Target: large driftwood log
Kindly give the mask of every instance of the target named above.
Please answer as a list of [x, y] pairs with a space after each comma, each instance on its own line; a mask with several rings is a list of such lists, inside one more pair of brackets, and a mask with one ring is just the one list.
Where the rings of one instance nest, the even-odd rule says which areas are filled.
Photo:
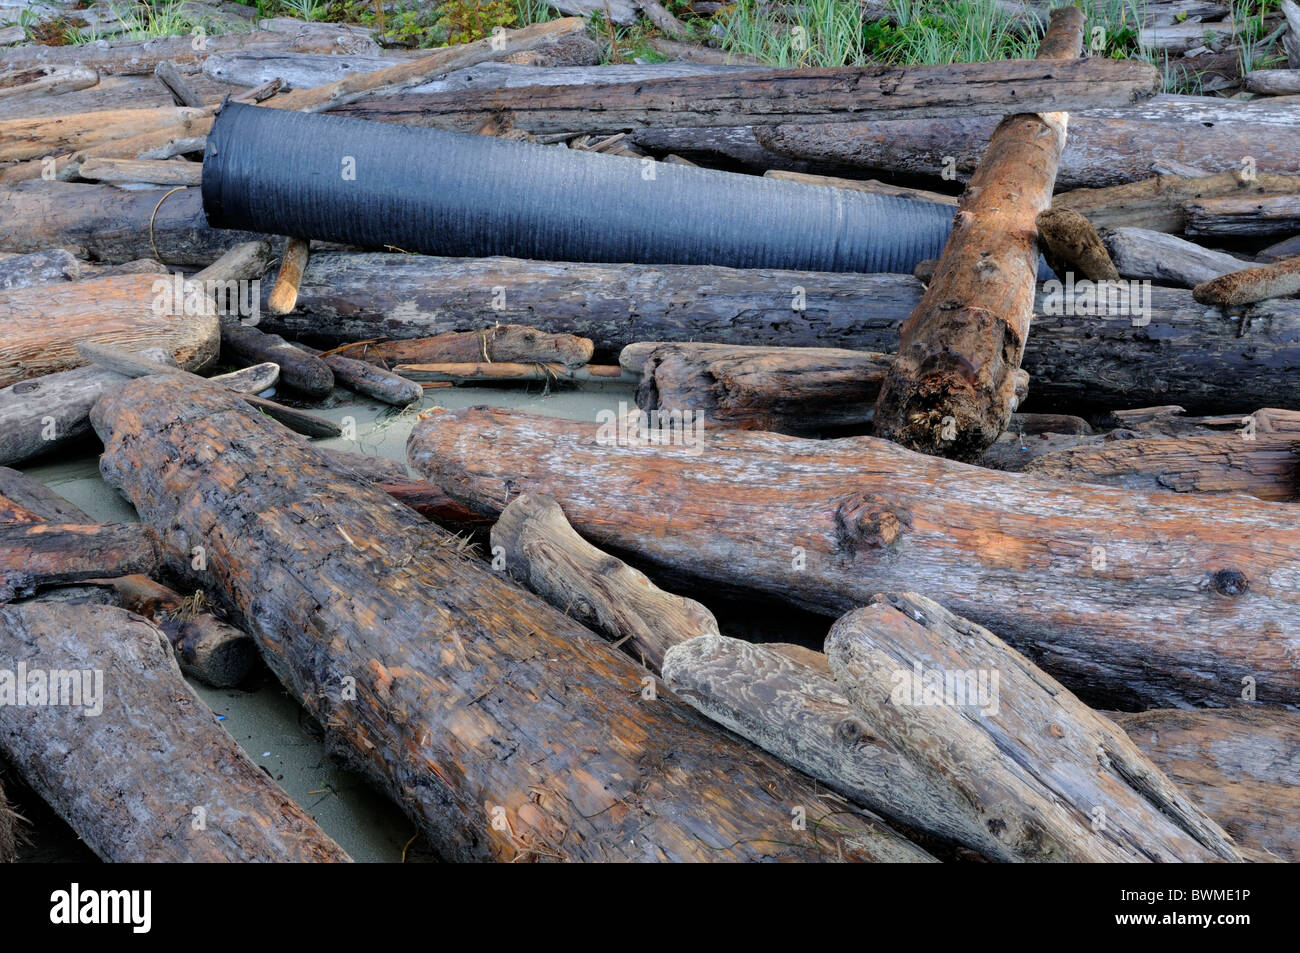
[[516, 581], [558, 609], [614, 642], [616, 647], [627, 643], [627, 651], [656, 673], [662, 668], [665, 651], [677, 643], [701, 635], [718, 635], [718, 625], [712, 613], [701, 603], [660, 590], [641, 572], [591, 546], [572, 529], [558, 504], [550, 498], [525, 494], [514, 499], [503, 511], [490, 532], [494, 558], [504, 559], [504, 570]]
[[174, 380], [144, 379], [100, 400], [92, 420], [107, 445], [100, 468], [175, 549], [205, 546], [208, 576], [259, 640], [267, 663], [323, 726], [328, 739], [402, 806], [449, 858], [642, 860], [792, 858], [924, 859], [928, 856], [868, 817], [837, 816], [837, 834], [813, 822], [805, 832], [791, 830], [791, 810], [800, 804], [819, 818], [814, 785], [758, 751], [714, 731], [668, 693], [643, 702], [646, 672], [582, 626], [459, 553], [453, 539], [307, 444], [292, 438], [227, 395]]
[[1147, 99], [1157, 91], [1158, 73], [1150, 65], [1133, 61], [1089, 60], [1049, 65], [1043, 59], [913, 66], [881, 66], [735, 72], [728, 75], [675, 77], [648, 81], [473, 90], [406, 96], [353, 106], [347, 113], [363, 118], [472, 132], [489, 115], [499, 115], [514, 128], [536, 134], [609, 133], [648, 127], [703, 127], [817, 121], [884, 121], [925, 117], [992, 115], [1122, 105]]
[[182, 679], [164, 636], [149, 621], [116, 607], [32, 604], [0, 607], [0, 641], [5, 657], [31, 674], [44, 673], [51, 694], [58, 690], [65, 704], [0, 704], [0, 747], [26, 783], [62, 816], [94, 852], [105, 861], [277, 861], [296, 862], [349, 861], [348, 855], [244, 753]]
[[[986, 151], [960, 200], [953, 227], [922, 300], [900, 329], [900, 341], [875, 403], [874, 432], [914, 450], [968, 460], [976, 458], [1002, 433], [1015, 407], [1015, 375], [1021, 364], [1033, 311], [1038, 261], [1036, 217], [1050, 206], [1058, 163], [1066, 141], [1066, 112], [1009, 115], [993, 132]], [[1055, 9], [1037, 58], [1052, 70], [1069, 67], [1081, 51], [1084, 16], [1077, 6]]]
[[1200, 199], [1188, 202], [1184, 207], [1187, 219], [1186, 231], [1189, 235], [1212, 236], [1269, 236], [1290, 235], [1300, 230], [1300, 194], [1266, 194], [1246, 197], [1238, 196]]
[[1228, 701], [1239, 695], [1243, 677], [1256, 679], [1260, 700], [1282, 705], [1300, 698], [1300, 670], [1295, 665], [1300, 592], [1295, 556], [1300, 535], [1286, 506], [1233, 496], [1198, 497], [1062, 484], [916, 454], [868, 436], [823, 442], [727, 428], [645, 434], [605, 418], [599, 426], [485, 408], [432, 412], [412, 430], [407, 455], [413, 469], [458, 499], [491, 515], [520, 492], [554, 496], [575, 529], [596, 546], [654, 568], [661, 578], [767, 595], [830, 616], [849, 610], [885, 588], [923, 587], [955, 611], [998, 632], [1086, 698], [1169, 706]]
[[[1265, 101], [1245, 102], [1207, 97], [1158, 96], [1145, 103], [1122, 108], [1085, 110], [1070, 113], [1070, 134], [1057, 177], [1058, 188], [1111, 186], [1150, 178], [1156, 166], [1171, 162], [1198, 167], [1210, 173], [1240, 170], [1243, 155], [1253, 157], [1257, 171], [1295, 174], [1295, 157], [1300, 151], [1300, 105]], [[879, 170], [938, 179], [945, 168], [944, 156], [953, 158], [950, 167], [965, 175], [974, 170], [997, 122], [992, 119], [973, 117], [865, 123], [803, 124], [752, 128], [748, 135], [761, 147], [792, 159], [844, 168]]]
[[170, 131], [177, 132], [190, 128], [196, 118], [207, 114], [211, 111], [177, 107], [145, 109], [104, 110], [49, 117], [0, 121], [0, 162], [9, 163], [86, 149], [103, 143], [147, 133]]
[[1300, 176], [1260, 172], [1250, 176], [1239, 168], [1235, 171], [1192, 177], [1167, 174], [1111, 187], [1078, 189], [1056, 195], [1053, 200], [1053, 207], [1067, 208], [1084, 214], [1097, 228], [1131, 227], [1180, 234], [1186, 227], [1185, 203], [1194, 200], [1232, 196], [1243, 197], [1275, 193], [1300, 192]]
[[22, 228], [0, 230], [0, 250], [18, 252], [36, 251], [56, 245], [75, 244], [92, 260], [117, 264], [151, 257], [171, 265], [204, 267], [238, 244], [262, 237], [251, 233], [208, 228], [197, 188], [128, 191], [111, 186], [33, 180], [10, 189], [0, 189], [0, 220], [25, 223]]
[[1300, 813], [1300, 714], [1272, 709], [1238, 707], [1226, 710], [1200, 711], [1159, 710], [1136, 713], [1110, 713], [1111, 717], [1161, 770], [1177, 783], [1244, 848], [1267, 851], [1286, 861], [1300, 861], [1300, 828], [1294, 821]]
[[1105, 231], [1103, 239], [1119, 274], [1124, 278], [1154, 281], [1166, 286], [1190, 288], [1210, 279], [1241, 269], [1244, 263], [1234, 256], [1198, 245], [1171, 234], [1143, 228], [1119, 227]]
[[1056, 681], [989, 631], [949, 612], [934, 601], [914, 593], [890, 593], [839, 619], [826, 638], [826, 656], [837, 683], [867, 724], [913, 763], [919, 772], [969, 806], [985, 834], [977, 846], [1001, 859], [1098, 862], [1242, 860], [1229, 836], [1151, 763], [1119, 728], [1083, 704]]
[[174, 355], [178, 363], [188, 366], [201, 366], [215, 357], [220, 343], [216, 315], [207, 309], [187, 309], [185, 300], [175, 301], [170, 293], [163, 299], [156, 284], [171, 292], [172, 282], [149, 275], [124, 275], [0, 292], [0, 387], [85, 365], [76, 344], [89, 341], [136, 350], [157, 346]]
[[[923, 285], [909, 276], [828, 274], [690, 266], [610, 266], [497, 259], [467, 260], [379, 254], [315, 254], [300, 289], [300, 312], [285, 316], [262, 315], [264, 328], [331, 344], [385, 337], [420, 337], [441, 332], [488, 328], [499, 322], [529, 323], [543, 331], [575, 333], [594, 340], [597, 358], [610, 357], [636, 341], [708, 341], [728, 344], [833, 347], [888, 353], [897, 346], [899, 325], [919, 302]], [[1047, 299], [1041, 289], [1022, 368], [1030, 374], [1039, 408], [1069, 411], [1176, 402], [1192, 410], [1232, 411], [1243, 405], [1284, 406], [1296, 404], [1295, 376], [1300, 370], [1300, 303], [1277, 299], [1244, 310], [1244, 320], [1196, 303], [1188, 290], [1151, 288], [1147, 313], [1067, 313], [1059, 293]]]

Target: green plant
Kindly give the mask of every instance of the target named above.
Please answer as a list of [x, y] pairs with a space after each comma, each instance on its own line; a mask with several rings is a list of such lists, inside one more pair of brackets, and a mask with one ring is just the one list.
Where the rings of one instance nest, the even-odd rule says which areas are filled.
[[326, 0], [278, 0], [284, 12], [289, 15], [305, 21], [314, 21], [325, 20], [327, 13], [327, 5]]
[[446, 33], [448, 44], [468, 43], [488, 37], [498, 27], [512, 27], [518, 21], [514, 0], [445, 0], [439, 11], [438, 24]]

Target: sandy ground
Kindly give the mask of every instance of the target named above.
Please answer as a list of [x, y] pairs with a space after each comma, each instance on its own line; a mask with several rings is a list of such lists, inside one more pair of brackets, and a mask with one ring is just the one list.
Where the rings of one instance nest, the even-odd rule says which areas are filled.
[[[305, 713], [265, 669], [248, 690], [214, 689], [190, 682], [239, 744], [357, 861], [393, 862], [406, 860], [432, 860], [410, 821], [387, 799], [358, 776], [341, 768], [331, 759]], [[312, 409], [341, 423], [347, 415], [356, 419], [357, 440], [317, 441], [321, 445], [404, 460], [405, 443], [418, 411], [436, 406], [455, 408], [484, 404], [594, 422], [600, 409], [619, 409], [620, 401], [635, 406], [630, 386], [596, 385], [547, 393], [539, 385], [510, 389], [472, 387], [431, 389], [420, 404], [403, 412], [338, 390], [326, 406]], [[83, 453], [23, 469], [101, 521], [136, 520], [135, 510], [99, 477], [96, 447], [88, 444]], [[64, 825], [39, 805], [23, 805], [34, 822], [34, 841], [22, 856], [30, 860], [86, 860], [88, 853]]]

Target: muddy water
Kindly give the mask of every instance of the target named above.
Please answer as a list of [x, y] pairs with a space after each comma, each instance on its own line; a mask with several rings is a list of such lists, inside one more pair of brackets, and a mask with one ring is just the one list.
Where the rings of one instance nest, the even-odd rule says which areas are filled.
[[[331, 759], [308, 717], [265, 670], [245, 690], [213, 689], [190, 682], [255, 763], [262, 766], [341, 845], [358, 861], [401, 861], [430, 858], [412, 824], [391, 802], [358, 776], [341, 768]], [[459, 408], [482, 404], [593, 422], [601, 409], [618, 410], [621, 401], [633, 407], [632, 388], [623, 385], [604, 384], [547, 393], [540, 385], [510, 389], [472, 387], [430, 389], [420, 404], [403, 412], [341, 391], [315, 411], [340, 423], [349, 416], [355, 419], [357, 440], [317, 441], [320, 445], [404, 460], [405, 441], [419, 411], [432, 407]], [[98, 477], [96, 447], [88, 445], [81, 454], [23, 469], [101, 521], [136, 520], [134, 508]], [[50, 831], [51, 818], [38, 826], [33, 854], [45, 860], [86, 858], [64, 831]]]

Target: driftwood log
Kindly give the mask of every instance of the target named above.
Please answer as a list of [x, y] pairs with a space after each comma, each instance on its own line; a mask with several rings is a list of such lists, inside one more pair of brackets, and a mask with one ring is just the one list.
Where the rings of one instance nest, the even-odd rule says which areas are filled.
[[1080, 213], [1067, 208], [1049, 208], [1036, 216], [1039, 243], [1048, 264], [1058, 276], [1073, 272], [1079, 277], [1094, 281], [1114, 280], [1120, 277], [1099, 234], [1087, 218]]
[[[1050, 206], [1058, 163], [1066, 140], [1066, 112], [1010, 115], [999, 124], [961, 199], [952, 229], [921, 301], [900, 328], [900, 341], [875, 403], [874, 432], [914, 450], [962, 459], [976, 459], [1003, 431], [1015, 406], [1015, 376], [1021, 364], [1033, 312], [1038, 260], [1036, 217]], [[1069, 67], [1081, 51], [1084, 16], [1077, 6], [1054, 9], [1036, 61], [1053, 70]]]
[[29, 287], [64, 281], [74, 281], [81, 277], [81, 268], [77, 258], [65, 249], [56, 248], [11, 257], [0, 261], [0, 291]]
[[1300, 582], [1293, 559], [1300, 535], [1286, 507], [1236, 496], [1199, 497], [1061, 484], [915, 454], [883, 440], [862, 437], [820, 442], [758, 432], [705, 428], [702, 434], [666, 428], [650, 435], [612, 419], [593, 425], [483, 408], [431, 411], [408, 439], [408, 460], [414, 470], [473, 508], [495, 515], [519, 492], [554, 496], [574, 528], [594, 545], [652, 568], [663, 581], [683, 580], [746, 594], [762, 593], [825, 615], [839, 615], [888, 587], [923, 587], [955, 611], [997, 632], [1090, 701], [1112, 698], [1116, 706], [1222, 703], [1240, 696], [1244, 679], [1254, 679], [1260, 701], [1285, 705], [1300, 697], [1294, 630], [1300, 611]]
[[101, 859], [117, 862], [235, 861], [337, 862], [351, 859], [240, 748], [183, 680], [163, 635], [147, 620], [115, 607], [33, 604], [0, 607], [0, 637], [5, 657], [32, 674], [44, 673], [50, 695], [58, 692], [63, 704], [0, 704], [0, 747], [26, 783], [59, 813]]
[[583, 366], [592, 362], [594, 346], [591, 340], [568, 334], [551, 334], [528, 326], [502, 324], [476, 331], [450, 332], [430, 337], [381, 341], [365, 341], [337, 348], [337, 353], [356, 359], [385, 364], [417, 364], [485, 362], [529, 363], [556, 363], [571, 367]]
[[1300, 257], [1238, 270], [1209, 280], [1193, 288], [1193, 296], [1198, 302], [1226, 307], [1237, 307], [1276, 297], [1293, 296], [1300, 292]]
[[100, 470], [161, 533], [172, 551], [205, 546], [207, 575], [259, 641], [268, 665], [323, 726], [328, 740], [395, 799], [449, 858], [675, 860], [772, 858], [927, 859], [927, 855], [868, 817], [838, 815], [835, 831], [791, 830], [791, 810], [800, 805], [820, 819], [814, 786], [767, 756], [714, 731], [668, 693], [649, 703], [640, 699], [648, 674], [583, 627], [459, 553], [453, 539], [320, 453], [216, 390], [158, 378], [137, 381], [99, 401], [92, 419], [106, 444]]
[[[329, 345], [384, 337], [403, 338], [488, 328], [499, 322], [528, 323], [544, 331], [574, 333], [593, 340], [597, 358], [614, 358], [625, 345], [640, 341], [708, 341], [733, 344], [828, 347], [890, 353], [897, 345], [899, 326], [920, 301], [922, 285], [912, 277], [895, 275], [840, 275], [691, 266], [612, 266], [499, 259], [466, 260], [397, 255], [316, 253], [300, 290], [299, 312], [284, 316], [263, 315], [261, 327]], [[1244, 310], [1244, 320], [1196, 303], [1188, 290], [1151, 288], [1147, 314], [1119, 313], [1071, 314], [1062, 312], [1060, 294], [1050, 301], [1041, 288], [1022, 368], [1029, 372], [1038, 409], [1072, 411], [1175, 402], [1193, 411], [1226, 411], [1243, 405], [1284, 406], [1296, 403], [1294, 380], [1300, 369], [1300, 302], [1276, 299]]]
[[1300, 192], [1300, 176], [1263, 172], [1250, 175], [1238, 170], [1194, 177], [1167, 174], [1111, 187], [1079, 189], [1055, 195], [1052, 207], [1069, 209], [1085, 215], [1097, 229], [1131, 227], [1180, 234], [1186, 227], [1185, 203], [1206, 198], [1239, 197]]
[[1239, 270], [1244, 266], [1242, 260], [1226, 253], [1203, 247], [1171, 234], [1143, 228], [1118, 227], [1105, 231], [1103, 240], [1120, 275], [1125, 278], [1154, 281], [1167, 286], [1190, 288], [1221, 275]]
[[1237, 196], [1200, 199], [1188, 202], [1184, 208], [1187, 219], [1186, 230], [1189, 235], [1224, 237], [1290, 235], [1300, 231], [1300, 194], [1267, 194], [1247, 197]]
[[626, 651], [655, 673], [662, 668], [665, 651], [679, 642], [700, 635], [718, 635], [718, 625], [712, 613], [699, 602], [660, 590], [641, 572], [590, 545], [571, 528], [558, 504], [550, 498], [525, 494], [514, 499], [503, 511], [491, 531], [492, 556], [504, 562], [504, 571], [530, 591], [589, 628], [608, 637], [616, 647], [626, 644]]
[[133, 523], [107, 524], [73, 524], [34, 522], [14, 522], [0, 525], [0, 602], [33, 595], [41, 588], [65, 585], [99, 577], [138, 574], [151, 575], [157, 572], [162, 562], [157, 539], [149, 528]]

